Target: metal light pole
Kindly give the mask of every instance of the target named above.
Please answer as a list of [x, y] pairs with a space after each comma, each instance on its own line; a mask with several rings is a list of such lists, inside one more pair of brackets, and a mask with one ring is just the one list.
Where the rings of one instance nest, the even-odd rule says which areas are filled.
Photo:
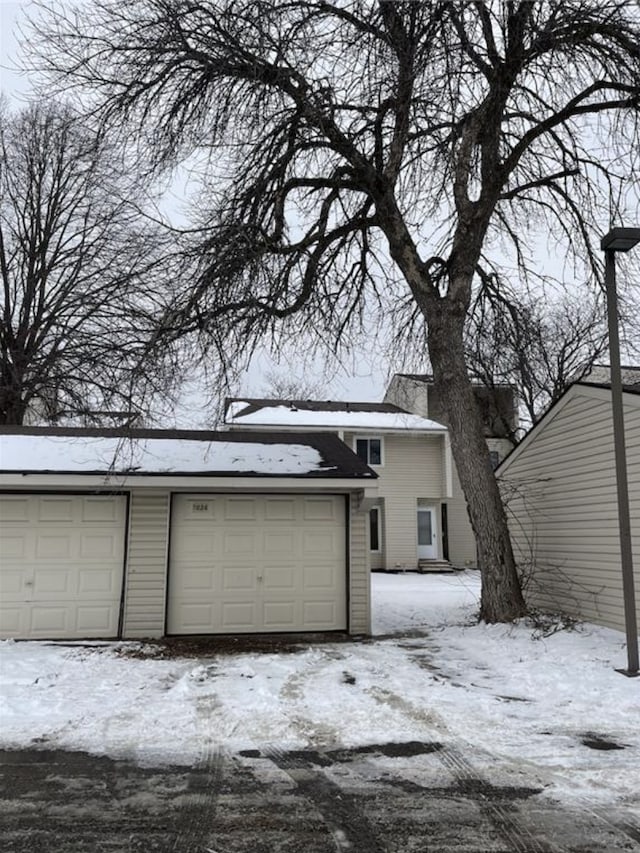
[[639, 676], [638, 637], [636, 613], [629, 499], [624, 428], [624, 419], [620, 357], [616, 284], [615, 253], [628, 251], [640, 242], [640, 228], [614, 228], [601, 239], [601, 248], [605, 253], [605, 281], [607, 301], [610, 357], [612, 406], [620, 544], [628, 665], [627, 670], [617, 670], [630, 677]]

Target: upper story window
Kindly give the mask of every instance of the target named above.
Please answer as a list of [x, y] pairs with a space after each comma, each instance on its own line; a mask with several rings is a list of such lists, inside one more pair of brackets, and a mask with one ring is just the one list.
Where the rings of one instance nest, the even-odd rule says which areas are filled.
[[383, 443], [381, 438], [356, 438], [355, 443], [355, 449], [356, 453], [366, 464], [374, 466], [379, 466], [383, 464]]
[[497, 468], [500, 463], [500, 455], [498, 451], [494, 450], [490, 450], [489, 453], [490, 463], [493, 470]]

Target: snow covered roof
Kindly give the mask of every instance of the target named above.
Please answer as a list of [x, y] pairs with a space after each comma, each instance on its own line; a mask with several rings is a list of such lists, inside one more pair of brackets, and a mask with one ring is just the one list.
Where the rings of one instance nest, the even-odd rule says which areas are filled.
[[244, 427], [267, 427], [353, 430], [447, 432], [443, 424], [408, 412], [392, 404], [351, 402], [241, 398], [227, 399], [225, 419], [227, 425], [238, 425]]
[[336, 436], [329, 434], [314, 434], [252, 433], [199, 431], [66, 429], [5, 427], [0, 430], [0, 473], [28, 473], [229, 476], [352, 478], [375, 478], [376, 474]]
[[[589, 371], [578, 380], [579, 384], [593, 385], [603, 387], [611, 387], [611, 367], [608, 365], [594, 365]], [[622, 365], [620, 369], [621, 380], [624, 390], [632, 392], [640, 391], [640, 366], [630, 365]]]

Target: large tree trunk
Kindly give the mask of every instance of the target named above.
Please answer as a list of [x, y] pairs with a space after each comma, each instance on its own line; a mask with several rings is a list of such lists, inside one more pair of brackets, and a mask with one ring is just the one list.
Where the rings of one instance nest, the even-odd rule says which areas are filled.
[[448, 264], [448, 293], [442, 297], [419, 256], [391, 193], [387, 193], [376, 200], [377, 211], [381, 216], [391, 255], [402, 272], [427, 323], [429, 352], [437, 391], [446, 411], [452, 451], [475, 537], [482, 582], [480, 618], [488, 622], [507, 622], [523, 616], [526, 610], [517, 573], [504, 509], [490, 461], [489, 453], [464, 354], [464, 327], [469, 306], [472, 280], [485, 228], [475, 223], [460, 230], [454, 243], [458, 270], [453, 272], [453, 263]]
[[478, 408], [464, 358], [463, 341], [464, 312], [456, 310], [445, 297], [430, 307], [428, 342], [436, 389], [445, 406], [453, 456], [466, 501], [470, 520], [477, 544], [479, 566], [482, 572], [482, 585], [480, 618], [489, 623], [511, 621], [522, 616], [526, 610], [516, 569], [504, 508], [492, 468]]
[[7, 383], [3, 383], [3, 387], [0, 388], [0, 425], [23, 425], [26, 414], [27, 405], [18, 391]]

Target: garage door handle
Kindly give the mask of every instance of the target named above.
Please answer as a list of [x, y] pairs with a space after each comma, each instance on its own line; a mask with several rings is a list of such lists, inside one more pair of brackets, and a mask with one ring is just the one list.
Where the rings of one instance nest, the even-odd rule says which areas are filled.
[[34, 581], [25, 581], [25, 586], [34, 586]]
[[263, 580], [263, 576], [262, 575], [258, 575], [257, 578], [258, 581], [262, 581]]

